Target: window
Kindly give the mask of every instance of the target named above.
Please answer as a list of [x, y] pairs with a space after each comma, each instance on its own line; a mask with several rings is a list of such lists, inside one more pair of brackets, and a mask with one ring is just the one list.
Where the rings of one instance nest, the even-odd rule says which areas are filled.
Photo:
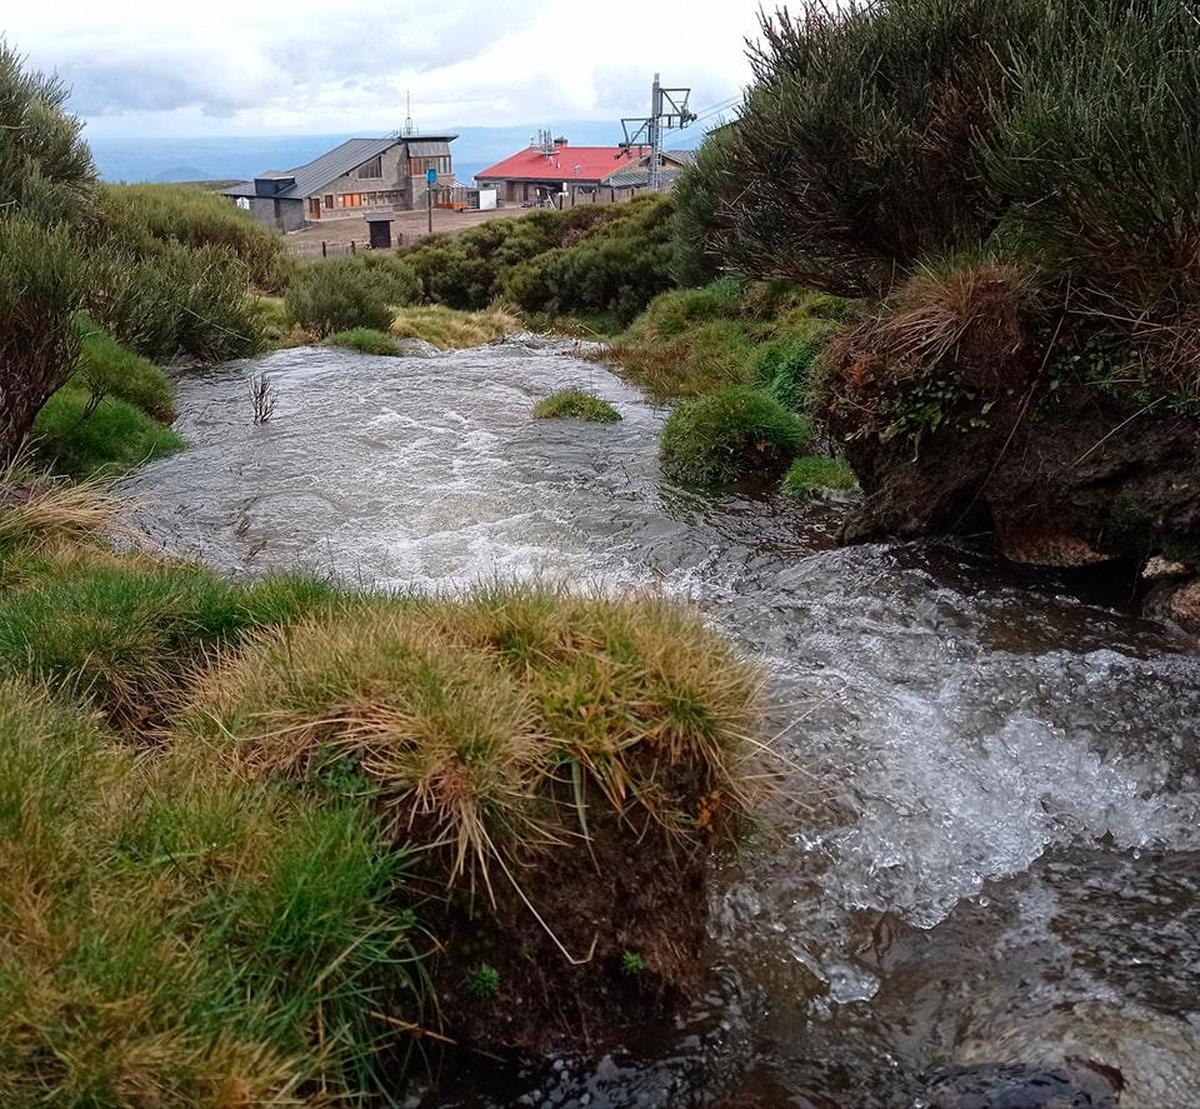
[[434, 157], [415, 157], [409, 159], [409, 177], [423, 177], [430, 168], [434, 169], [442, 176], [448, 175], [451, 171], [451, 160], [449, 156], [438, 156]]
[[365, 163], [358, 168], [357, 173], [357, 177], [361, 179], [377, 179], [382, 178], [382, 160], [380, 155]]
[[362, 206], [362, 194], [355, 193], [353, 194], [342, 194], [337, 197], [337, 207], [342, 208], [358, 208]]
[[333, 195], [326, 195], [324, 198], [324, 206], [329, 209], [332, 209], [334, 206], [334, 199]]

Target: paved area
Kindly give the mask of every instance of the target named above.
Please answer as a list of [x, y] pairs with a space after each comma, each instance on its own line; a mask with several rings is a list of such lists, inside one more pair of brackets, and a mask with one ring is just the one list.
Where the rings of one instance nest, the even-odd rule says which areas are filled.
[[[320, 255], [322, 241], [327, 244], [330, 253], [347, 251], [352, 241], [358, 248], [370, 241], [366, 221], [360, 217], [324, 219], [304, 229], [286, 234], [284, 238], [289, 252], [303, 256]], [[487, 211], [459, 212], [435, 208], [433, 215], [434, 233], [452, 233], [496, 219], [514, 218], [527, 213], [529, 209], [515, 205]], [[424, 211], [394, 213], [392, 226], [393, 242], [402, 234], [404, 246], [415, 242], [427, 235], [428, 214]]]

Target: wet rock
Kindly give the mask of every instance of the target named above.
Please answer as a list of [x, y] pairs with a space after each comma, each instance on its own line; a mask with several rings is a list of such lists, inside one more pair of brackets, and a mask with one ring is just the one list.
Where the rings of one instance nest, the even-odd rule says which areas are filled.
[[428, 341], [417, 338], [407, 338], [398, 340], [396, 344], [401, 357], [419, 357], [423, 358], [436, 356], [442, 353], [438, 348]]
[[1154, 581], [1169, 578], [1191, 577], [1193, 572], [1185, 563], [1169, 560], [1159, 556], [1154, 556], [1147, 561], [1142, 573], [1143, 580]]
[[905, 1104], [914, 1109], [1116, 1109], [1124, 1083], [1120, 1072], [1094, 1063], [1071, 1060], [1059, 1066], [1008, 1064], [986, 1064], [949, 1067], [923, 1076], [918, 1094]]
[[1148, 594], [1144, 607], [1148, 615], [1174, 623], [1190, 633], [1200, 635], [1200, 578], [1194, 577], [1184, 580], [1168, 578], [1159, 582]]
[[1097, 550], [1088, 540], [1072, 532], [1046, 525], [1034, 526], [1016, 524], [1008, 527], [998, 527], [995, 536], [996, 548], [1002, 556], [1013, 562], [1037, 566], [1060, 568], [1079, 568], [1111, 562], [1113, 556]]

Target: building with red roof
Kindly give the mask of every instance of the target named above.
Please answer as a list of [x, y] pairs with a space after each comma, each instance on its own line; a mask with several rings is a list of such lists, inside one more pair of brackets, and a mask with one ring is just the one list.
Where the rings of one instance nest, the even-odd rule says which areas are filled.
[[[474, 175], [479, 188], [496, 188], [500, 203], [540, 204], [561, 196], [581, 194], [610, 199], [624, 199], [648, 186], [649, 147], [572, 147], [565, 138], [551, 139], [544, 134], [525, 149]], [[666, 186], [694, 156], [693, 151], [663, 151], [661, 179]]]

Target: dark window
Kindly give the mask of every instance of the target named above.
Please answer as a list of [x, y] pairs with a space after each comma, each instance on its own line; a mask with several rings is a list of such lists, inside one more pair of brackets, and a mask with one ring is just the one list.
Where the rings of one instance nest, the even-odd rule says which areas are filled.
[[334, 207], [334, 199], [333, 195], [326, 195], [324, 198], [324, 207], [331, 209]]
[[357, 171], [358, 178], [363, 179], [377, 179], [383, 177], [382, 168], [381, 155], [376, 157], [360, 166]]

